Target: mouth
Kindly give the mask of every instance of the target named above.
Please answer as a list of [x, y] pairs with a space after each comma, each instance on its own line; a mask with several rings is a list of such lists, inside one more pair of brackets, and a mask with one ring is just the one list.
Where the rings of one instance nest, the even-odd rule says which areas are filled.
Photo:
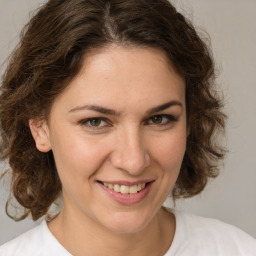
[[133, 204], [138, 203], [144, 199], [147, 195], [150, 189], [150, 188], [154, 181], [142, 182], [133, 183], [125, 182], [109, 182], [97, 181], [97, 182], [104, 191], [113, 199], [117, 202], [124, 205], [129, 205]]
[[116, 192], [123, 194], [135, 194], [139, 192], [144, 189], [149, 182], [147, 183], [145, 182], [129, 186], [129, 185], [114, 184], [110, 183], [104, 183], [106, 182], [102, 183], [104, 186]]

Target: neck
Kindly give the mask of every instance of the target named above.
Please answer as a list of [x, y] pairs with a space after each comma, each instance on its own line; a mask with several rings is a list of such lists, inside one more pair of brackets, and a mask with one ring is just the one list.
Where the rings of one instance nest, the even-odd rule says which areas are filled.
[[130, 233], [117, 233], [103, 227], [91, 219], [80, 216], [76, 216], [63, 208], [62, 212], [53, 220], [49, 224], [49, 228], [58, 241], [72, 254], [77, 256], [84, 255], [89, 252], [92, 255], [110, 255], [114, 256], [123, 254], [128, 256], [139, 255], [163, 255], [169, 248], [174, 236], [175, 228], [175, 218], [173, 214], [166, 212], [162, 207], [159, 211], [147, 226], [138, 232]]

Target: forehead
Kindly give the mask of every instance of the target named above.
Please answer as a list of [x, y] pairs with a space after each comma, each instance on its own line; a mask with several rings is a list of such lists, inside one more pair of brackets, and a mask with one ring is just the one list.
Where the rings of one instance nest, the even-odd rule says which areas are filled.
[[157, 49], [147, 48], [113, 46], [96, 50], [84, 56], [83, 64], [78, 74], [75, 76], [59, 98], [65, 98], [65, 102], [69, 105], [85, 104], [99, 104], [123, 107], [134, 105], [139, 105], [139, 103], [148, 104], [157, 105], [172, 100], [184, 101], [185, 97], [185, 85], [184, 81], [175, 70], [164, 52]]
[[[178, 74], [169, 59], [163, 51], [155, 48], [128, 47], [112, 46], [113, 47], [103, 48], [91, 52], [84, 56], [83, 64], [77, 77], [86, 75], [88, 79], [92, 79], [94, 80], [98, 78], [104, 79], [115, 78], [121, 79], [122, 78], [129, 82], [133, 80], [137, 82], [142, 81], [146, 79], [154, 82], [155, 79], [162, 81], [161, 77], [164, 79], [169, 79], [172, 75], [172, 82], [178, 83], [182, 83], [183, 79]], [[100, 77], [96, 76], [97, 73]]]

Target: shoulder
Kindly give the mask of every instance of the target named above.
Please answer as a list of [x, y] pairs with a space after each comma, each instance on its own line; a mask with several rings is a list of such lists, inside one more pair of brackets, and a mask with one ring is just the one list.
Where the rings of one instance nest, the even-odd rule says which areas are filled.
[[30, 255], [37, 256], [53, 255], [58, 256], [58, 255], [69, 256], [71, 255], [61, 246], [49, 230], [47, 226], [46, 221], [43, 221], [40, 225], [32, 229], [12, 240], [6, 243], [0, 247], [0, 256], [26, 256]]
[[[245, 256], [256, 255], [256, 240], [241, 230], [236, 227], [215, 219], [207, 218], [185, 213], [178, 211], [174, 211], [176, 219], [176, 231], [173, 243], [170, 249], [173, 253], [169, 255], [187, 255], [188, 251], [190, 255], [224, 255], [234, 255]], [[185, 254], [179, 253], [181, 252], [185, 252]]]

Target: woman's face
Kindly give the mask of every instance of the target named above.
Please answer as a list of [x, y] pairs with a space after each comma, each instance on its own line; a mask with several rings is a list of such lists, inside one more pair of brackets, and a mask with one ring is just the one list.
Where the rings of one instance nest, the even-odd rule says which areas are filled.
[[186, 146], [186, 122], [185, 85], [183, 80], [173, 69], [165, 56], [161, 51], [153, 49], [111, 47], [96, 51], [92, 54], [85, 57], [81, 71], [70, 83], [63, 93], [59, 95], [53, 104], [48, 123], [44, 125], [47, 136], [47, 143], [53, 152], [59, 176], [63, 186], [64, 212], [73, 217], [91, 221], [96, 224], [116, 232], [135, 232], [144, 228], [156, 214], [173, 187], [179, 173]]

